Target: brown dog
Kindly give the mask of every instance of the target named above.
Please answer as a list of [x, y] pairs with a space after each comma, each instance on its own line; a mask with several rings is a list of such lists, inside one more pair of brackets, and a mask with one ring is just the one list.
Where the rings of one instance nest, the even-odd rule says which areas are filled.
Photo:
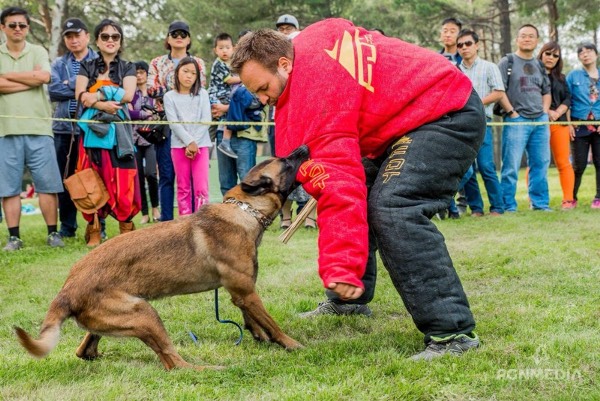
[[274, 158], [263, 162], [253, 168], [240, 184], [226, 193], [224, 203], [204, 205], [193, 215], [115, 237], [92, 251], [74, 265], [63, 287], [51, 304], [42, 326], [39, 340], [34, 340], [22, 328], [15, 328], [19, 341], [33, 356], [41, 358], [47, 355], [57, 344], [62, 323], [71, 317], [88, 332], [76, 352], [77, 356], [84, 359], [98, 358], [98, 343], [102, 336], [137, 337], [156, 352], [166, 369], [181, 367], [207, 368], [193, 366], [183, 360], [174, 347], [157, 312], [147, 301], [168, 296], [195, 293], [225, 287], [231, 295], [233, 303], [242, 310], [245, 326], [258, 341], [275, 341], [288, 350], [302, 348], [301, 344], [286, 335], [267, 312], [255, 290], [258, 266], [257, 249], [265, 229], [277, 214], [286, 198], [296, 185], [295, 177], [300, 164], [308, 159], [308, 147], [302, 146], [285, 159]]

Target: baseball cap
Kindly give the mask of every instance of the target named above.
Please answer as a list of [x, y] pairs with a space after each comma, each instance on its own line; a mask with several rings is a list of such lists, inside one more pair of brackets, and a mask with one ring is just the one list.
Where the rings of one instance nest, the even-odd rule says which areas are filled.
[[63, 24], [61, 36], [63, 36], [68, 33], [73, 32], [80, 33], [82, 30], [88, 32], [88, 28], [87, 27], [80, 19], [76, 18], [69, 18]]
[[592, 50], [597, 54], [599, 53], [595, 44], [591, 42], [584, 42], [580, 44], [579, 44], [577, 48], [577, 54], [579, 55], [584, 49], [588, 49]]
[[189, 34], [190, 32], [189, 25], [186, 23], [182, 21], [173, 21], [169, 26], [168, 31], [169, 35], [171, 33], [179, 30], [187, 32]]
[[280, 16], [277, 21], [276, 23], [276, 27], [278, 27], [281, 25], [291, 25], [295, 27], [297, 29], [299, 29], [299, 24], [297, 19], [293, 16], [288, 14], [283, 14], [285, 15]]

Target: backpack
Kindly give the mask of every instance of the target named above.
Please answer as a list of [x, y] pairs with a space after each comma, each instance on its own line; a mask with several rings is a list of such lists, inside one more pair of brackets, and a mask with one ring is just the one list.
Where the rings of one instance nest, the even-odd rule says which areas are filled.
[[[514, 61], [514, 57], [512, 53], [506, 54], [508, 60], [507, 71], [507, 84], [505, 89], [505, 93], [507, 93], [510, 82], [510, 79], [512, 71]], [[507, 114], [502, 108], [499, 101], [494, 105], [493, 114], [499, 116], [503, 117]], [[546, 72], [545, 67], [539, 59], [535, 59], [538, 67], [543, 76]]]
[[[510, 53], [506, 55], [506, 56], [508, 60], [507, 73], [507, 84], [505, 89], [505, 93], [507, 93], [513, 66], [514, 58], [512, 53]], [[499, 101], [497, 102], [496, 102], [493, 108], [493, 114], [497, 116], [504, 117], [507, 113], [508, 112], [504, 111], [500, 103], [500, 101]]]

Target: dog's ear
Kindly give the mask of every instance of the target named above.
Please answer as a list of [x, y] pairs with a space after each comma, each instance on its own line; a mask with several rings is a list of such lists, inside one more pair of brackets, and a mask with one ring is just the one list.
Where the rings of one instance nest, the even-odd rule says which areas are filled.
[[272, 192], [273, 185], [273, 181], [270, 177], [264, 176], [253, 178], [248, 176], [241, 182], [241, 188], [244, 192], [254, 196], [262, 195], [268, 192]]

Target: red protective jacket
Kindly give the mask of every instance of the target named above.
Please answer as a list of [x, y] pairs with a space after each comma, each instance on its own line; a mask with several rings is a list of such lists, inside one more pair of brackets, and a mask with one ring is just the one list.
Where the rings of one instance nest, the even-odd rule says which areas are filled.
[[364, 273], [368, 252], [368, 235], [365, 176], [360, 157], [375, 157], [381, 155], [394, 140], [422, 125], [436, 120], [448, 112], [460, 110], [465, 104], [472, 91], [472, 83], [457, 67], [435, 52], [355, 26], [351, 22], [341, 19], [328, 19], [309, 26], [294, 39], [294, 54], [293, 67], [286, 86], [276, 105], [276, 154], [285, 156], [303, 143], [310, 147], [311, 160], [301, 167], [297, 179], [318, 202], [319, 246], [319, 272], [325, 286], [333, 282], [341, 282], [363, 287], [360, 279]]

